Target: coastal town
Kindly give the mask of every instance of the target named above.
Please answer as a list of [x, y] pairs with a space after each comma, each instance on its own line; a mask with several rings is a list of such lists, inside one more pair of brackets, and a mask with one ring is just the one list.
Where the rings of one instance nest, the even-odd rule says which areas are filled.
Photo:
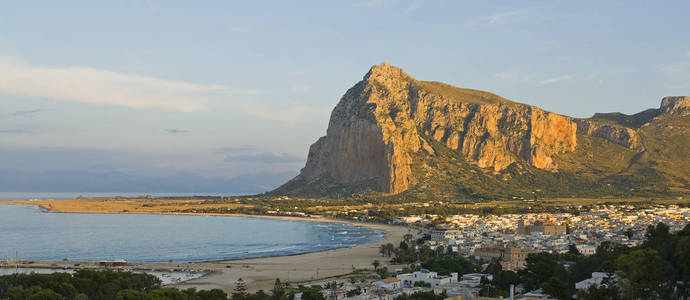
[[[417, 247], [462, 257], [479, 263], [485, 271], [491, 261], [498, 262], [503, 271], [517, 271], [525, 269], [527, 256], [532, 253], [547, 253], [562, 254], [572, 252], [587, 256], [593, 255], [602, 243], [617, 244], [633, 247], [643, 244], [648, 227], [664, 222], [673, 233], [683, 229], [690, 221], [690, 208], [673, 205], [667, 206], [659, 205], [642, 209], [632, 206], [600, 205], [578, 214], [564, 213], [543, 213], [495, 215], [480, 216], [476, 215], [452, 215], [443, 218], [437, 215], [424, 215], [398, 218], [393, 222], [420, 229], [421, 242]], [[444, 275], [422, 268], [409, 273], [399, 269], [386, 278], [366, 280], [361, 282], [347, 281], [317, 281], [325, 296], [334, 299], [394, 299], [401, 296], [427, 292], [442, 295], [448, 299], [493, 299], [485, 297], [480, 298], [484, 284], [493, 280], [493, 274], [488, 272], [459, 274], [455, 272]], [[540, 289], [530, 291], [519, 285], [511, 285], [508, 296], [512, 299], [548, 299], [553, 297]], [[598, 287], [609, 278], [618, 279], [614, 273], [592, 272], [591, 277], [575, 283], [575, 289], [584, 291], [591, 287]]]
[[506, 270], [517, 270], [523, 263], [527, 253], [545, 252], [554, 253], [567, 253], [571, 245], [575, 246], [580, 253], [587, 255], [594, 254], [596, 247], [605, 241], [631, 246], [636, 246], [643, 241], [647, 227], [661, 222], [669, 226], [672, 232], [680, 230], [690, 221], [690, 208], [682, 208], [675, 205], [669, 206], [658, 206], [642, 209], [626, 206], [602, 205], [576, 215], [569, 213], [545, 213], [494, 215], [481, 216], [475, 215], [458, 215], [448, 216], [440, 225], [427, 228], [439, 217], [434, 215], [403, 217], [395, 221], [412, 226], [419, 225], [427, 227], [423, 230], [431, 237], [427, 243], [433, 250], [437, 247], [451, 247], [452, 251], [466, 257], [474, 256], [486, 260], [503, 257]]

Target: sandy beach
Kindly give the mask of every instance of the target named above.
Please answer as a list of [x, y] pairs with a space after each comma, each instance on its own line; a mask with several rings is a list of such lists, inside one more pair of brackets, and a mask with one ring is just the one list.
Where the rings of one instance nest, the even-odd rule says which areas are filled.
[[[233, 215], [234, 216], [261, 217], [322, 222], [342, 222], [354, 226], [364, 226], [384, 232], [384, 237], [378, 241], [357, 246], [295, 255], [223, 261], [215, 261], [192, 263], [133, 263], [126, 268], [142, 270], [202, 270], [208, 273], [205, 276], [173, 285], [179, 288], [186, 288], [209, 289], [218, 288], [230, 293], [240, 277], [246, 282], [249, 290], [254, 291], [261, 289], [270, 291], [277, 277], [282, 281], [295, 283], [304, 282], [348, 274], [357, 269], [373, 269], [372, 262], [378, 260], [390, 269], [402, 268], [402, 266], [388, 264], [388, 257], [382, 257], [379, 251], [380, 245], [388, 243], [398, 244], [406, 233], [415, 233], [408, 227], [369, 223], [353, 222], [320, 217], [312, 218], [269, 216]], [[48, 212], [102, 213], [122, 213], [118, 211], [105, 211], [92, 208], [85, 208], [79, 209], [77, 205], [70, 205], [68, 209], [57, 209], [54, 205], [46, 206], [56, 202], [49, 201], [0, 201], [0, 204], [25, 204], [40, 205]], [[74, 264], [79, 264], [81, 268], [97, 267], [95, 262], [73, 261], [34, 261], [30, 267], [37, 267], [46, 266], [63, 268], [75, 268]], [[142, 213], [155, 214], [162, 212], [148, 211], [139, 211], [134, 213]]]
[[276, 278], [284, 282], [302, 282], [351, 273], [355, 269], [373, 269], [372, 262], [378, 260], [390, 269], [400, 268], [401, 266], [387, 264], [387, 258], [382, 257], [379, 251], [379, 246], [386, 243], [392, 243], [397, 244], [408, 231], [407, 227], [372, 224], [367, 224], [366, 226], [385, 232], [385, 237], [379, 241], [354, 247], [336, 249], [318, 252], [289, 256], [258, 258], [218, 262], [214, 264], [223, 264], [222, 268], [214, 270], [206, 276], [175, 285], [180, 288], [195, 287], [199, 289], [219, 288], [227, 291], [231, 291], [236, 281], [241, 278], [246, 282], [250, 290], [256, 290], [260, 289], [269, 290], [273, 285]]

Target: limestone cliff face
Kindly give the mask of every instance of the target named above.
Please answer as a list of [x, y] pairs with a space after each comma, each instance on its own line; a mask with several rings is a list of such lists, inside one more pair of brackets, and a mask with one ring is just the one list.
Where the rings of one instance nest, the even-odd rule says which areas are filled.
[[663, 97], [659, 111], [663, 114], [669, 114], [673, 115], [686, 116], [690, 115], [690, 96], [675, 96], [671, 97]]
[[594, 117], [587, 119], [575, 119], [577, 126], [577, 131], [583, 134], [604, 139], [623, 146], [629, 149], [637, 151], [644, 151], [645, 147], [639, 134], [639, 127], [643, 127], [649, 124], [654, 118], [666, 115], [677, 116], [690, 116], [690, 97], [686, 96], [663, 97], [659, 109], [651, 109], [631, 116], [619, 113], [595, 114]]
[[601, 123], [596, 121], [581, 119], [576, 119], [577, 127], [578, 132], [591, 136], [605, 139], [612, 142], [633, 150], [640, 151], [645, 149], [636, 130], [627, 127]]
[[414, 154], [423, 151], [433, 156], [434, 151], [429, 142], [434, 140], [461, 154], [477, 166], [499, 172], [516, 161], [524, 161], [538, 168], [554, 172], [558, 171], [558, 165], [554, 158], [557, 154], [574, 151], [577, 145], [576, 133], [579, 127], [573, 119], [531, 106], [512, 102], [490, 93], [453, 87], [442, 83], [420, 81], [413, 78], [400, 69], [384, 63], [372, 67], [365, 77], [345, 94], [332, 112], [326, 136], [320, 138], [310, 149], [307, 164], [293, 181], [308, 184], [327, 181], [334, 185], [365, 185], [382, 192], [395, 194], [406, 190], [417, 182], [411, 168]]

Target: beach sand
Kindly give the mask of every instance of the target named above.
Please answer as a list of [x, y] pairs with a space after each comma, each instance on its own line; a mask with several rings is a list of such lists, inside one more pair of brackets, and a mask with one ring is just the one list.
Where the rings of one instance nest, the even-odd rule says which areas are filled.
[[[389, 265], [387, 257], [382, 257], [379, 251], [379, 246], [389, 242], [397, 245], [409, 228], [405, 227], [373, 224], [367, 224], [366, 226], [385, 232], [385, 237], [379, 241], [354, 247], [336, 249], [290, 256], [257, 258], [218, 262], [231, 267], [216, 269], [206, 276], [174, 285], [179, 288], [185, 288], [194, 287], [198, 289], [206, 289], [219, 288], [231, 293], [237, 280], [241, 278], [246, 282], [249, 290], [254, 291], [261, 289], [267, 291], [272, 288], [277, 277], [283, 282], [290, 282], [294, 283], [314, 280], [351, 273], [356, 269], [373, 269], [372, 262], [378, 259], [385, 266], [392, 270], [403, 267], [398, 265]], [[362, 225], [358, 223], [353, 225]]]

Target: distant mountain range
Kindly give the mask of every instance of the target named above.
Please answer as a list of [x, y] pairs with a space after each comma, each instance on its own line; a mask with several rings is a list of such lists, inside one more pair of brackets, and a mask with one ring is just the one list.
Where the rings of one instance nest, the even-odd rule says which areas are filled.
[[151, 177], [114, 172], [59, 171], [34, 173], [28, 172], [0, 170], [0, 191], [7, 192], [121, 192], [125, 193], [134, 192], [141, 192], [154, 193], [158, 192], [179, 193], [215, 193], [254, 194], [264, 192], [274, 188], [294, 175], [294, 173], [260, 174], [241, 176], [229, 179], [221, 178], [211, 178], [193, 174], [182, 173], [163, 177]]
[[618, 113], [596, 114], [592, 118], [580, 119], [552, 113], [530, 105], [514, 102], [488, 92], [459, 88], [442, 83], [417, 80], [396, 67], [383, 63], [372, 67], [362, 80], [349, 89], [332, 112], [326, 135], [311, 146], [307, 163], [299, 175], [272, 192], [276, 195], [316, 197], [330, 197], [372, 193], [384, 196], [425, 199], [476, 198], [508, 199], [541, 196], [559, 197], [644, 196], [677, 196], [690, 194], [690, 97], [665, 97], [658, 109], [651, 109], [632, 115]]

